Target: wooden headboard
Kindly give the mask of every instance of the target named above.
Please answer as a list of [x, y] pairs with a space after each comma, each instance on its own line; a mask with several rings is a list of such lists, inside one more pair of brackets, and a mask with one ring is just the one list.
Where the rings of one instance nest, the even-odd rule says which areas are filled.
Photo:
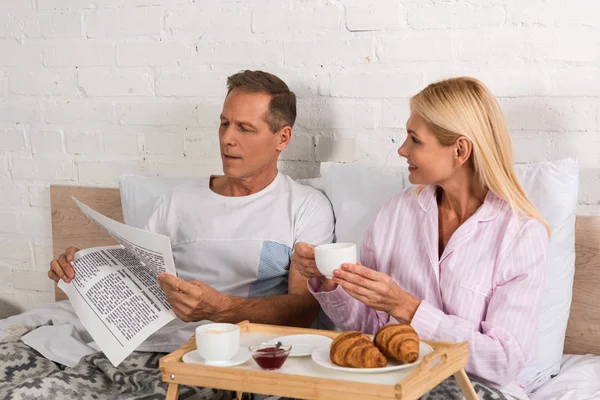
[[[576, 264], [571, 311], [565, 341], [565, 354], [600, 354], [600, 305], [599, 296], [595, 295], [600, 287], [600, 217], [578, 216], [576, 224]], [[70, 197], [73, 196], [97, 211], [115, 220], [123, 222], [123, 218], [119, 190], [115, 188], [107, 188], [64, 186], [50, 186], [51, 202], [53, 246], [55, 258], [69, 246], [84, 248], [115, 244], [114, 240], [92, 222], [80, 211]], [[56, 287], [56, 300], [61, 300], [67, 297]]]

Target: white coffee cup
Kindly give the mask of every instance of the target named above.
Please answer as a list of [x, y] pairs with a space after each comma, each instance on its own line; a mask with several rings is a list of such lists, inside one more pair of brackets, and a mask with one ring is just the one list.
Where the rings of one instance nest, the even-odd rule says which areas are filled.
[[239, 350], [240, 344], [240, 329], [238, 325], [225, 323], [212, 323], [196, 327], [196, 343], [199, 354], [202, 356], [207, 364], [220, 364], [225, 363], [233, 358]]
[[355, 264], [357, 260], [356, 247], [355, 243], [333, 243], [317, 246], [314, 249], [316, 265], [320, 273], [329, 278], [333, 278], [333, 271], [336, 269], [340, 269], [342, 264], [346, 263]]

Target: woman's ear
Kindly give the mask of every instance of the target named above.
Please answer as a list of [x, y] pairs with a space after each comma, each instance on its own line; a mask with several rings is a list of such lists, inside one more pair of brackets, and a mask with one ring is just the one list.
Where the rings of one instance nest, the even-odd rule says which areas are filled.
[[279, 141], [277, 145], [277, 151], [281, 152], [282, 151], [286, 148], [290, 141], [292, 136], [292, 128], [289, 126], [284, 126], [280, 131], [275, 134], [279, 136], [278, 137]]
[[458, 162], [460, 166], [464, 165], [469, 159], [472, 153], [472, 142], [467, 138], [461, 135], [457, 140], [455, 144], [455, 158], [457, 162]]

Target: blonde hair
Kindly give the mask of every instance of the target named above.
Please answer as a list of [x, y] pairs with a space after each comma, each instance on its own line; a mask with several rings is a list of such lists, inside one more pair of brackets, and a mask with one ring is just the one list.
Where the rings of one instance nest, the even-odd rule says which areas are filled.
[[544, 218], [527, 197], [517, 179], [514, 171], [511, 139], [502, 112], [496, 99], [482, 82], [470, 77], [459, 77], [432, 83], [411, 99], [410, 103], [412, 111], [420, 115], [426, 122], [429, 129], [443, 146], [452, 146], [461, 135], [472, 141], [473, 149], [471, 157], [477, 179], [486, 188], [499, 197], [508, 202], [515, 213], [538, 220], [543, 223], [550, 236], [550, 229]]

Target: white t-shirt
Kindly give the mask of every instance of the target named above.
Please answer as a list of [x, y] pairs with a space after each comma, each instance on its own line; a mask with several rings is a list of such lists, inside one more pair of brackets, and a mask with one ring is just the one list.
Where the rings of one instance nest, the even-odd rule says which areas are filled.
[[[170, 236], [177, 274], [183, 280], [199, 280], [210, 285], [224, 294], [242, 297], [263, 297], [287, 293], [290, 258], [296, 242], [305, 242], [315, 245], [332, 242], [333, 238], [334, 220], [331, 204], [323, 194], [312, 188], [297, 183], [286, 175], [278, 174], [271, 184], [261, 191], [248, 196], [232, 197], [219, 195], [210, 189], [210, 179], [206, 178], [192, 184], [185, 184], [177, 187], [159, 199], [146, 226], [147, 230]], [[186, 324], [176, 319], [150, 337], [138, 350], [172, 351], [189, 339], [198, 323]]]

